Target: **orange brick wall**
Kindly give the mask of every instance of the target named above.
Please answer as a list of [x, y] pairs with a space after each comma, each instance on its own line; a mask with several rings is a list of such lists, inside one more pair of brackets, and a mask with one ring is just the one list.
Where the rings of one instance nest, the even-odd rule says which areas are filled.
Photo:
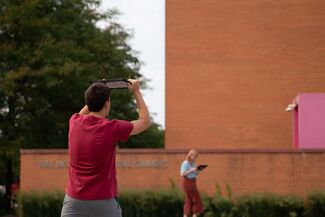
[[44, 153], [40, 150], [35, 152], [31, 150], [32, 151], [21, 151], [21, 155], [20, 162], [21, 166], [20, 171], [20, 180], [21, 190], [24, 191], [40, 190], [40, 191], [64, 190], [67, 180], [67, 167], [59, 168], [54, 167], [50, 168], [41, 168], [40, 164], [42, 161], [53, 162], [55, 163], [64, 161], [67, 162], [68, 158], [66, 150], [62, 150], [58, 151], [55, 150], [51, 151], [45, 151]]
[[306, 92], [325, 92], [325, 1], [321, 0], [270, 0], [266, 1], [256, 0], [235, 1], [223, 0], [166, 0], [166, 149], [182, 148], [266, 148], [291, 147], [292, 142], [291, 115], [283, 111], [297, 93]]
[[[199, 189], [204, 192], [211, 194], [215, 192], [215, 184], [218, 183], [225, 194], [226, 184], [231, 187], [232, 191], [236, 194], [252, 192], [269, 192], [286, 193], [291, 192], [300, 193], [304, 193], [315, 190], [325, 190], [325, 178], [323, 174], [325, 167], [325, 151], [298, 151], [278, 149], [268, 150], [251, 150], [201, 150], [197, 164], [206, 163], [210, 166], [199, 176], [198, 183]], [[119, 189], [122, 190], [138, 188], [160, 188], [170, 186], [171, 179], [180, 186], [181, 180], [179, 173], [179, 167], [185, 157], [186, 152], [179, 150], [119, 150], [117, 157], [117, 162], [119, 163], [118, 174]], [[67, 161], [67, 150], [22, 150], [21, 155], [21, 190], [25, 192], [35, 190], [41, 191], [59, 189], [64, 190], [67, 178], [67, 169], [62, 162]], [[51, 168], [40, 168], [41, 162], [47, 162], [52, 164]], [[125, 164], [125, 162], [129, 162], [129, 167]]]

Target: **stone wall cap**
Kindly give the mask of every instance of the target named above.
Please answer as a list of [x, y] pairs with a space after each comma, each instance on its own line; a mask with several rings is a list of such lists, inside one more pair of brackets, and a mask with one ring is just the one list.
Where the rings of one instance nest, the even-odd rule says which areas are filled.
[[[277, 153], [275, 154], [304, 153], [325, 153], [325, 149], [302, 149], [280, 148], [253, 148], [239, 149], [232, 149], [198, 149], [200, 154], [252, 154], [256, 153], [261, 154], [261, 153], [268, 154]], [[119, 154], [186, 154], [190, 149], [118, 149], [117, 152]], [[20, 152], [22, 154], [68, 154], [68, 149], [21, 149]]]

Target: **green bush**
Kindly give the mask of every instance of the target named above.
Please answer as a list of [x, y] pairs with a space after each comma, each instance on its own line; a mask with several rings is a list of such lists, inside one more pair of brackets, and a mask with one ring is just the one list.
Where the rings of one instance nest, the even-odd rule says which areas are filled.
[[[150, 190], [140, 191], [131, 191], [121, 192], [119, 199], [118, 199], [123, 212], [123, 217], [144, 217], [148, 216], [163, 217], [169, 216], [174, 217], [182, 216], [183, 210], [183, 195], [180, 191], [173, 189], [169, 189], [165, 190], [155, 191]], [[30, 193], [23, 193], [18, 196], [18, 213], [19, 217], [56, 217], [60, 216], [63, 202], [64, 194], [63, 192], [59, 192], [39, 193], [34, 192]]]
[[231, 216], [232, 210], [234, 206], [233, 202], [228, 198], [226, 198], [221, 196], [217, 196], [215, 197], [208, 197], [204, 198], [204, 205], [206, 212], [205, 211], [204, 217], [226, 217]]
[[325, 192], [317, 192], [313, 193], [310, 193], [307, 198], [306, 213], [305, 217], [324, 217], [325, 215]]
[[303, 216], [304, 210], [304, 200], [300, 197], [292, 195], [281, 196], [274, 194], [266, 193], [262, 194], [258, 193], [258, 194], [245, 195], [238, 198], [236, 206], [232, 213], [232, 216], [251, 217], [299, 217]]
[[166, 216], [175, 217], [182, 216], [183, 210], [183, 194], [179, 191], [172, 189], [167, 190], [153, 191], [152, 190], [138, 191], [133, 191], [121, 192], [119, 199], [119, 202], [122, 208], [124, 217], [147, 217], [145, 216], [166, 217]]
[[[224, 197], [220, 194], [213, 196], [202, 195], [205, 209], [204, 217], [325, 217], [325, 192], [314, 193], [309, 194], [306, 201], [301, 197], [293, 195], [281, 195], [262, 193], [243, 195], [233, 201], [229, 196]], [[175, 188], [156, 191], [152, 190], [122, 191], [119, 198], [119, 202], [123, 211], [123, 217], [179, 217], [183, 216], [183, 202], [184, 194]], [[60, 216], [64, 194], [63, 192], [40, 193], [24, 193], [19, 195], [18, 200], [18, 213], [19, 217], [56, 217]]]
[[18, 195], [18, 213], [19, 217], [56, 217], [60, 216], [63, 202], [64, 194], [63, 192], [56, 191], [54, 192], [48, 192], [38, 193], [40, 192], [23, 193]]

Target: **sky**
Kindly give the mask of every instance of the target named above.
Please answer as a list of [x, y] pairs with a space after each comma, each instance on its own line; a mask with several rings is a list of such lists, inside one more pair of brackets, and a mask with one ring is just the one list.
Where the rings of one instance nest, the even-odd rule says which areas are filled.
[[[159, 123], [165, 129], [165, 0], [102, 0], [101, 11], [113, 8], [116, 8], [121, 14], [118, 19], [119, 23], [132, 32], [133, 37], [129, 42], [132, 48], [139, 53], [138, 56], [139, 60], [143, 63], [141, 67], [140, 72], [145, 78], [151, 80], [147, 83], [150, 89], [148, 89], [143, 91], [144, 98], [148, 106], [150, 112], [155, 122]], [[98, 24], [102, 26], [106, 24]]]

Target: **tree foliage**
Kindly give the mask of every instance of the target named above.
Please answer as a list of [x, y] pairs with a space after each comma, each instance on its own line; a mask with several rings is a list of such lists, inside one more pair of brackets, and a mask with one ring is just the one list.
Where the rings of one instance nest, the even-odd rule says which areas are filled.
[[[0, 13], [0, 148], [8, 152], [14, 151], [20, 148], [67, 148], [68, 120], [72, 114], [79, 111], [84, 106], [84, 99], [83, 94], [91, 79], [125, 77], [140, 78], [143, 76], [139, 72], [140, 62], [136, 54], [128, 44], [130, 34], [119, 24], [115, 21], [117, 12], [112, 10], [101, 12], [97, 11], [100, 0], [1, 0]], [[132, 120], [137, 118], [136, 107], [131, 94], [127, 91], [114, 91], [111, 97], [112, 104], [110, 118]], [[133, 138], [127, 144], [120, 144], [120, 147], [163, 147], [163, 133], [158, 124], [154, 124], [149, 131]], [[95, 24], [104, 19], [109, 25], [104, 29], [98, 28]]]

